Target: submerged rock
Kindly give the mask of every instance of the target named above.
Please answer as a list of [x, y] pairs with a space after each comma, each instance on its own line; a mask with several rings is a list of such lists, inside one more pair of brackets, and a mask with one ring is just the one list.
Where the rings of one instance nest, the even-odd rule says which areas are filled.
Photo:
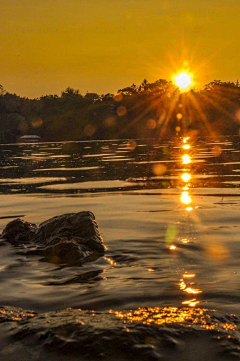
[[218, 312], [204, 309], [164, 307], [139, 308], [135, 310], [117, 311], [85, 311], [78, 309], [69, 309], [53, 312], [37, 314], [31, 311], [8, 307], [0, 307], [0, 359], [7, 361], [17, 360], [34, 361], [50, 360], [55, 361], [85, 361], [89, 360], [122, 361], [229, 361], [240, 360], [239, 316], [227, 315]]
[[34, 243], [37, 247], [34, 252], [27, 252], [31, 254], [42, 254], [45, 260], [56, 264], [79, 265], [87, 261], [96, 259], [104, 254], [104, 246], [102, 238], [99, 232], [95, 218], [92, 212], [86, 211], [85, 212], [71, 213], [54, 217], [42, 223], [38, 226], [34, 224], [25, 221], [19, 218], [8, 223], [2, 233], [0, 238], [16, 246]]

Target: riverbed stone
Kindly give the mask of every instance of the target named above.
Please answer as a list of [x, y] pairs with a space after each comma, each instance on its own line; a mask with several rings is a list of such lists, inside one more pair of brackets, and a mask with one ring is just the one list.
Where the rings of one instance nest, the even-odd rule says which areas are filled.
[[103, 255], [105, 248], [93, 213], [88, 211], [65, 214], [51, 218], [42, 223], [38, 226], [35, 224], [27, 222], [19, 218], [8, 223], [1, 234], [0, 238], [16, 246], [19, 246], [32, 243], [37, 246], [37, 251], [42, 251], [43, 260], [58, 264], [77, 265], [89, 261], [94, 260]]

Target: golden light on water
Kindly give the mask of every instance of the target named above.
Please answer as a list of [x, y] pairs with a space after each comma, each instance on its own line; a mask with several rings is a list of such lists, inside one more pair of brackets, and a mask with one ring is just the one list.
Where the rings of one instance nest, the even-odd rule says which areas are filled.
[[150, 268], [149, 267], [148, 272], [154, 272], [154, 269]]
[[188, 182], [191, 178], [191, 174], [187, 173], [183, 173], [181, 176], [181, 178], [184, 182]]
[[182, 277], [187, 278], [193, 278], [197, 275], [193, 274], [186, 274], [188, 273], [182, 275], [184, 276]]
[[191, 158], [188, 154], [184, 154], [182, 157], [182, 163], [185, 164], [189, 164], [191, 162]]
[[181, 91], [186, 91], [192, 84], [193, 86], [192, 75], [190, 73], [183, 71], [173, 77], [174, 84], [178, 86], [179, 87]]
[[[127, 321], [133, 323], [140, 323], [147, 325], [155, 324], [157, 325], [178, 323], [195, 324], [199, 324], [201, 328], [210, 329], [220, 328], [226, 330], [235, 330], [238, 326], [233, 324], [227, 323], [223, 323], [222, 321], [209, 323], [210, 317], [206, 309], [196, 308], [189, 308], [165, 307], [161, 308], [159, 307], [155, 307], [143, 308], [139, 307], [139, 308], [135, 310], [125, 311], [117, 311], [109, 310], [109, 313], [113, 314], [119, 319]], [[192, 307], [193, 307], [199, 303], [195, 298], [190, 300], [181, 302]]]
[[180, 289], [181, 290], [189, 294], [198, 294], [203, 292], [199, 289], [195, 288], [191, 286], [188, 286], [183, 279], [180, 279], [179, 287]]
[[104, 259], [108, 262], [109, 262], [110, 265], [117, 265], [117, 263], [115, 261], [108, 257], [104, 257]]
[[170, 245], [169, 248], [171, 250], [176, 250], [176, 246], [174, 245]]
[[186, 287], [186, 285], [184, 281], [182, 280], [180, 280], [179, 286], [180, 290], [184, 290]]
[[190, 205], [188, 204], [192, 203], [192, 199], [191, 196], [190, 196], [188, 191], [183, 191], [181, 194], [180, 199], [181, 203], [182, 203], [186, 205]]
[[127, 320], [131, 322], [141, 322], [148, 325], [153, 324], [162, 325], [160, 324], [182, 323], [192, 321], [197, 318], [197, 320], [201, 322], [202, 326], [206, 323], [204, 315], [205, 309], [195, 309], [193, 310], [174, 307], [165, 307], [163, 308], [155, 307], [153, 308], [138, 308], [137, 310], [133, 310], [126, 312], [116, 311], [112, 311], [109, 313], [114, 313], [117, 318]]
[[158, 163], [156, 164], [154, 164], [152, 170], [153, 168], [153, 173], [158, 176], [163, 175], [167, 170], [166, 166], [162, 164]]
[[190, 299], [192, 300], [183, 301], [182, 303], [183, 305], [187, 305], [191, 307], [195, 307], [196, 305], [200, 303], [200, 302], [195, 299]]
[[190, 145], [188, 144], [184, 144], [182, 147], [183, 149], [188, 150], [190, 149]]
[[205, 255], [210, 259], [214, 261], [222, 262], [226, 260], [226, 259], [230, 257], [230, 252], [228, 248], [223, 244], [218, 243], [214, 241], [213, 242], [206, 245], [204, 251]]
[[203, 292], [199, 289], [197, 289], [190, 287], [188, 287], [184, 289], [184, 292], [186, 292], [190, 294], [198, 294]]

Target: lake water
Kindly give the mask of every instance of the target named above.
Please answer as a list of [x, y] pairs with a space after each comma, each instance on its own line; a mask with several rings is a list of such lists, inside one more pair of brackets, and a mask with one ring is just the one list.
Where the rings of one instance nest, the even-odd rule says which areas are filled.
[[[105, 256], [79, 267], [68, 267], [42, 262], [38, 256], [26, 256], [22, 248], [3, 243], [0, 248], [0, 305], [4, 306], [1, 311], [4, 322], [6, 338], [0, 339], [1, 344], [0, 359], [48, 360], [94, 360], [99, 358], [113, 360], [135, 360], [236, 360], [240, 359], [240, 336], [238, 328], [240, 309], [240, 241], [239, 237], [240, 183], [240, 138], [236, 136], [202, 139], [179, 138], [159, 141], [127, 140], [0, 145], [0, 233], [9, 221], [18, 217], [37, 224], [56, 215], [87, 210], [94, 213], [107, 249]], [[134, 334], [130, 350], [122, 355], [117, 346], [108, 354], [104, 352], [105, 335], [96, 346], [92, 338], [100, 324], [102, 332], [113, 330], [109, 337], [116, 346], [119, 342], [121, 326], [128, 333]], [[18, 337], [22, 327], [26, 329], [36, 338], [39, 332], [51, 332], [54, 351], [47, 349], [45, 341], [41, 341], [41, 348], [36, 355], [36, 347], [26, 355], [25, 351], [31, 349], [31, 342], [24, 336]], [[88, 343], [100, 350], [96, 355], [82, 346], [82, 335], [73, 336], [76, 320], [92, 326], [96, 330], [88, 333]], [[70, 341], [65, 340], [66, 355], [57, 353], [58, 347], [63, 349], [62, 342], [56, 343], [56, 328], [65, 330], [64, 337], [74, 337], [74, 349]], [[55, 331], [40, 320], [57, 317]], [[27, 321], [20, 321], [29, 316], [18, 308], [36, 311], [36, 316]], [[66, 331], [65, 317], [72, 325], [71, 332]], [[96, 324], [92, 325], [90, 310], [94, 310]], [[78, 309], [82, 309], [81, 317], [75, 314]], [[189, 330], [195, 335], [196, 339], [189, 337]], [[81, 344], [81, 353], [76, 347]], [[61, 310], [56, 317], [56, 310]]]

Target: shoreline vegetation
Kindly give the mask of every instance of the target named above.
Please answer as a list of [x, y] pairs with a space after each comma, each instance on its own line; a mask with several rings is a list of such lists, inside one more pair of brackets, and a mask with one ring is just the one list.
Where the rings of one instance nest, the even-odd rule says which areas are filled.
[[223, 82], [219, 80], [215, 80], [206, 85], [200, 90], [192, 89], [182, 94], [178, 88], [169, 81], [161, 79], [150, 84], [145, 78], [140, 85], [133, 85], [118, 90], [116, 95], [109, 93], [101, 95], [87, 92], [84, 96], [77, 90], [69, 87], [59, 95], [46, 95], [35, 99], [31, 99], [7, 92], [0, 84], [0, 143], [14, 143], [19, 141], [21, 136], [34, 134], [41, 137], [41, 141], [69, 141], [137, 138], [157, 138], [191, 134], [202, 136], [209, 135], [238, 135], [240, 127], [240, 89], [239, 82]]

